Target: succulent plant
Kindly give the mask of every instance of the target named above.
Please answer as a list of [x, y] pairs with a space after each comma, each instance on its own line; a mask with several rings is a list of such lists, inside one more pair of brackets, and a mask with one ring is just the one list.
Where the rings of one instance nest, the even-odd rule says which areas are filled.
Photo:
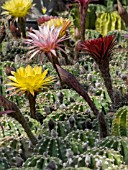
[[96, 132], [92, 130], [85, 129], [84, 131], [82, 130], [78, 130], [70, 132], [66, 137], [66, 141], [67, 139], [70, 143], [72, 147], [71, 148], [74, 153], [74, 154], [78, 154], [83, 153], [89, 148], [95, 146], [96, 142], [98, 142], [99, 134]]
[[2, 158], [1, 156], [0, 161], [0, 170], [4, 170], [8, 168], [10, 168], [10, 164], [8, 163], [6, 158]]
[[98, 142], [97, 145], [98, 147], [103, 146], [107, 148], [110, 148], [115, 150], [116, 151], [120, 152], [120, 153], [123, 157], [125, 162], [126, 162], [127, 165], [128, 163], [128, 159], [127, 155], [128, 149], [128, 138], [126, 137], [121, 137], [109, 136], [105, 138]]
[[119, 152], [104, 147], [100, 148], [94, 147], [95, 148], [91, 148], [84, 153], [73, 157], [63, 164], [66, 167], [72, 167], [76, 168], [81, 167], [85, 167], [98, 170], [100, 169], [107, 170], [107, 168], [112, 168], [117, 167], [123, 164], [123, 159]]
[[23, 166], [26, 167], [31, 167], [38, 168], [42, 170], [46, 170], [47, 169], [49, 170], [50, 168], [53, 169], [60, 170], [60, 169], [62, 166], [62, 162], [59, 158], [53, 157], [48, 157], [40, 155], [33, 155], [33, 156], [27, 159]]
[[[22, 158], [20, 154], [20, 153], [17, 152], [17, 151], [10, 147], [1, 147], [0, 150], [0, 155], [2, 156], [1, 160], [3, 157], [6, 161], [6, 165], [5, 163], [6, 166], [8, 163], [9, 167], [17, 166], [15, 167], [20, 167], [22, 164], [24, 160]], [[4, 165], [4, 162], [3, 163]]]
[[108, 12], [110, 13], [104, 12], [97, 18], [96, 23], [96, 30], [101, 34], [104, 36], [108, 34], [109, 31], [116, 30], [123, 30], [125, 29], [125, 25], [123, 21], [122, 21], [120, 16], [119, 15], [116, 11], [112, 12]]
[[66, 140], [61, 137], [58, 137], [56, 131], [52, 130], [52, 135], [51, 137], [47, 136], [44, 135], [40, 141], [38, 143], [35, 148], [35, 153], [38, 154], [46, 156], [57, 157], [63, 161], [66, 161], [67, 160], [66, 153], [68, 148], [70, 148], [70, 143]]
[[121, 108], [117, 110], [118, 111], [114, 114], [114, 118], [112, 124], [112, 128], [111, 135], [116, 136], [127, 136], [128, 138], [128, 107], [126, 106], [125, 106]]

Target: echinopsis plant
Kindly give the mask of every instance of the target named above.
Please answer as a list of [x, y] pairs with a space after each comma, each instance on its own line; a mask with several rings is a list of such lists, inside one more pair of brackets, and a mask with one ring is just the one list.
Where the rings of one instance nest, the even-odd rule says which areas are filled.
[[[65, 29], [63, 29], [64, 27], [56, 27], [53, 25], [52, 24], [51, 28], [49, 24], [47, 24], [39, 28], [39, 30], [33, 30], [33, 33], [28, 33], [28, 35], [29, 39], [24, 40], [26, 41], [24, 42], [31, 46], [27, 48], [31, 49], [30, 50], [29, 54], [32, 54], [30, 58], [31, 60], [36, 54], [41, 53], [45, 53], [49, 60], [53, 65], [53, 66], [55, 69], [56, 70], [61, 82], [66, 84], [71, 88], [72, 88], [86, 100], [88, 104], [91, 108], [94, 113], [99, 119], [98, 119], [101, 126], [100, 126], [101, 128], [102, 129], [102, 125], [104, 124], [104, 128], [105, 127], [101, 136], [104, 137], [107, 135], [107, 131], [105, 123], [103, 116], [103, 114], [99, 114], [99, 111], [93, 102], [88, 94], [84, 89], [73, 75], [69, 73], [61, 67], [58, 59], [57, 50], [64, 50], [60, 47], [63, 45], [62, 42], [67, 39], [66, 35], [65, 35], [67, 27], [65, 27]], [[62, 28], [63, 30], [63, 37], [61, 34]], [[100, 115], [101, 118], [102, 116], [102, 121], [98, 116]], [[103, 131], [101, 130], [101, 132]]]
[[26, 35], [26, 28], [25, 24], [26, 20], [26, 16], [29, 12], [32, 7], [34, 6], [33, 1], [34, 0], [17, 0], [19, 1], [14, 0], [10, 0], [6, 1], [2, 6], [2, 9], [6, 10], [2, 12], [2, 14], [12, 19], [13, 22], [16, 22], [16, 19], [18, 19], [18, 24], [20, 25], [21, 33], [22, 31], [22, 35], [25, 39]]
[[54, 81], [55, 77], [53, 76], [46, 77], [48, 70], [44, 70], [46, 71], [42, 72], [42, 67], [40, 66], [36, 66], [33, 68], [29, 65], [25, 68], [21, 67], [15, 71], [11, 71], [12, 76], [8, 76], [8, 78], [12, 81], [7, 84], [7, 85], [12, 86], [8, 88], [7, 91], [11, 91], [11, 94], [9, 95], [13, 95], [16, 94], [21, 95], [25, 93], [25, 94], [29, 101], [30, 109], [30, 116], [33, 118], [35, 118], [36, 112], [36, 99], [37, 93], [43, 89], [46, 89], [48, 85], [52, 84]]
[[109, 95], [114, 105], [113, 91], [112, 82], [110, 72], [109, 64], [110, 58], [112, 54], [112, 51], [116, 44], [116, 39], [114, 35], [109, 35], [111, 36], [104, 36], [106, 37], [90, 40], [88, 40], [82, 43], [80, 49], [84, 51], [85, 51], [85, 53], [90, 55], [95, 61], [99, 67], [99, 69], [101, 73], [104, 80], [104, 83], [108, 92]]
[[[110, 98], [112, 102], [112, 108], [115, 110], [119, 108], [121, 106], [126, 105], [125, 100], [127, 100], [127, 95], [128, 94], [119, 96], [120, 95], [120, 91], [115, 92], [115, 90], [113, 86], [111, 77], [110, 72], [110, 60], [112, 56], [113, 52], [113, 50], [116, 44], [117, 44], [116, 37], [115, 35], [111, 35], [101, 38], [94, 39], [92, 40], [88, 40], [80, 44], [80, 50], [84, 51], [85, 53], [90, 55], [94, 60], [97, 64], [98, 66], [104, 81], [104, 84], [106, 88]], [[119, 100], [115, 99], [115, 95], [117, 99]], [[122, 101], [124, 98], [124, 102]]]

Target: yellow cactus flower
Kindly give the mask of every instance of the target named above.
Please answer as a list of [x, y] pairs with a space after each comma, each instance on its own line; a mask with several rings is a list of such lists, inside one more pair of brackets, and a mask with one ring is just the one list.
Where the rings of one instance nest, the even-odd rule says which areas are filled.
[[44, 70], [46, 71], [42, 72], [42, 67], [40, 66], [34, 66], [34, 68], [33, 68], [29, 65], [25, 68], [21, 67], [15, 72], [13, 71], [11, 72], [12, 76], [8, 76], [8, 78], [12, 81], [6, 84], [13, 87], [8, 88], [7, 91], [9, 91], [16, 90], [10, 95], [18, 94], [20, 95], [26, 92], [28, 92], [32, 94], [34, 97], [35, 93], [36, 92], [41, 91], [42, 88], [47, 88], [47, 86], [54, 82], [55, 77], [53, 76], [46, 77], [48, 70]]
[[2, 7], [5, 11], [2, 12], [2, 14], [8, 15], [16, 18], [23, 17], [25, 17], [28, 13], [28, 12], [30, 9], [34, 4], [32, 4], [33, 2], [33, 0], [7, 0], [2, 6]]
[[47, 8], [43, 6], [42, 9], [42, 13], [45, 14], [47, 10]]
[[53, 18], [43, 24], [43, 25], [46, 24], [44, 25], [49, 25], [51, 28], [54, 24], [54, 27], [58, 28], [62, 27], [60, 33], [60, 37], [62, 37], [65, 33], [70, 24], [70, 20], [68, 19], [67, 19], [60, 17], [55, 17], [57, 18]]

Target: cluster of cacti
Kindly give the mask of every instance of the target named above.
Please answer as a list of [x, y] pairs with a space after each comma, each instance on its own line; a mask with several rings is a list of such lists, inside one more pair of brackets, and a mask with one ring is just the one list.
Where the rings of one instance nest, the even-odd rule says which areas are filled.
[[112, 12], [104, 12], [97, 18], [96, 23], [96, 29], [100, 34], [104, 36], [108, 34], [108, 32], [112, 31], [113, 30], [123, 30], [125, 29], [125, 25], [123, 21], [122, 21], [120, 16], [119, 15], [116, 11]]
[[111, 149], [103, 148], [93, 148], [87, 151], [83, 154], [72, 157], [64, 164], [66, 168], [67, 167], [86, 167], [97, 170], [100, 169], [108, 170], [106, 169], [109, 168], [113, 168], [113, 169], [123, 164], [123, 159], [121, 155], [117, 152]]
[[1, 58], [1, 61], [6, 61], [4, 60], [13, 61], [19, 62], [22, 57], [23, 57], [27, 50], [26, 49], [24, 45], [19, 39], [19, 41], [17, 40], [13, 40], [15, 41], [10, 40], [10, 41], [6, 43], [6, 53], [5, 53], [3, 58]]

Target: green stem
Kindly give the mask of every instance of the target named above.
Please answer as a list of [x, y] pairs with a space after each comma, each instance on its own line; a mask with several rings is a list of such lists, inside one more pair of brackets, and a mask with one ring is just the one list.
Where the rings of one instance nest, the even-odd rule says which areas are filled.
[[22, 34], [22, 37], [25, 38], [26, 38], [26, 29], [25, 18], [21, 17], [19, 18], [18, 19], [18, 23], [19, 23]]
[[30, 114], [31, 118], [36, 119], [36, 105], [35, 107], [36, 103], [36, 95], [33, 96], [31, 93], [30, 93], [26, 94], [26, 95], [29, 101], [30, 110]]

